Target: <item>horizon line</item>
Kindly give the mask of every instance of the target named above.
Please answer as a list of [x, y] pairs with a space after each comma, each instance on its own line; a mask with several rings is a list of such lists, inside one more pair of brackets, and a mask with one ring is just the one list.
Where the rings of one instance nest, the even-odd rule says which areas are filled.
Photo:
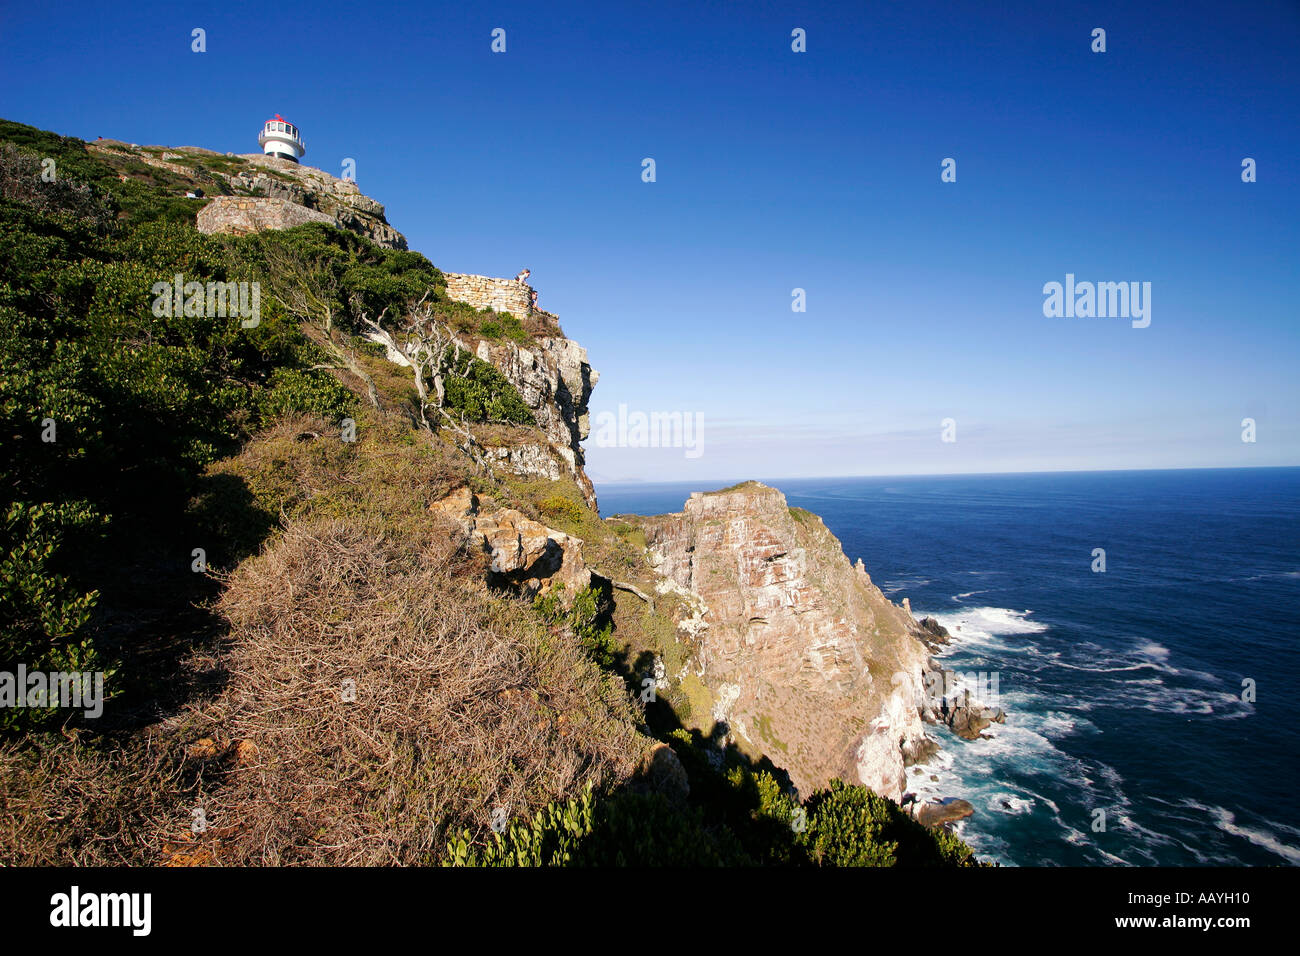
[[1059, 474], [1108, 474], [1201, 471], [1273, 470], [1300, 469], [1300, 464], [1281, 465], [1201, 466], [1184, 466], [1165, 468], [1046, 469], [1026, 471], [895, 473], [787, 476], [758, 478], [686, 479], [625, 479], [609, 480], [590, 478], [593, 484], [616, 485], [681, 484], [722, 482], [726, 486], [751, 481], [766, 483], [776, 481], [835, 480], [874, 478], [988, 477]]

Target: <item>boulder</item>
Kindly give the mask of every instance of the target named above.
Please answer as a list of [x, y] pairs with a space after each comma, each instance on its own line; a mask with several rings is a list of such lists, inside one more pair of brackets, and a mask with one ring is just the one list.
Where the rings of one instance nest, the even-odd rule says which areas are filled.
[[935, 649], [934, 645], [945, 645], [950, 643], [951, 637], [950, 633], [933, 617], [925, 617], [918, 622], [916, 633], [919, 638], [933, 649]]
[[582, 540], [546, 526], [513, 509], [504, 508], [483, 512], [477, 497], [467, 488], [461, 488], [430, 506], [430, 510], [446, 517], [456, 524], [465, 538], [467, 547], [481, 549], [489, 558], [488, 581], [494, 585], [514, 587], [528, 598], [562, 583], [566, 600], [590, 585], [592, 576], [582, 556]]
[[689, 795], [690, 789], [688, 777], [678, 757], [671, 747], [665, 743], [658, 743], [647, 752], [633, 778], [632, 785], [636, 791], [658, 793], [675, 803], [683, 803]]
[[974, 808], [968, 801], [954, 798], [943, 799], [920, 806], [915, 815], [917, 821], [928, 827], [940, 827], [960, 820], [970, 816], [974, 813]]

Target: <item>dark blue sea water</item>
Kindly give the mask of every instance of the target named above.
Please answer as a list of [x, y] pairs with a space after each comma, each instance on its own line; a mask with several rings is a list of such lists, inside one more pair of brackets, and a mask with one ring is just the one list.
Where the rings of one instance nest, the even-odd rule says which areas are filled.
[[[821, 514], [852, 560], [862, 557], [874, 581], [896, 602], [907, 596], [916, 615], [935, 614], [957, 638], [944, 663], [957, 670], [995, 673], [1007, 723], [991, 728], [992, 739], [967, 742], [936, 728], [944, 752], [910, 780], [917, 793], [964, 797], [977, 809], [958, 832], [985, 857], [1016, 865], [1091, 865], [1300, 865], [1300, 828], [1295, 797], [1300, 778], [1295, 690], [1300, 689], [1300, 469], [1290, 468], [771, 481], [792, 503]], [[654, 513], [681, 510], [692, 485], [598, 486], [601, 513]], [[1105, 550], [1105, 572], [1093, 572], [1096, 548]], [[1255, 682], [1255, 701], [1243, 701], [1244, 680]]]

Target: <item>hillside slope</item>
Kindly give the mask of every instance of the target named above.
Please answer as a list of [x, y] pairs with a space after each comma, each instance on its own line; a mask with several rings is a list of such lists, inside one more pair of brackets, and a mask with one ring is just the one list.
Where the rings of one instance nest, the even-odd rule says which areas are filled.
[[[285, 184], [254, 157], [78, 141], [0, 121], [0, 424], [10, 449], [3, 474], [5, 567], [0, 575], [0, 671], [90, 671], [106, 678], [102, 715], [31, 698], [5, 710], [0, 743], [0, 862], [22, 864], [599, 864], [966, 865], [971, 851], [872, 792], [901, 797], [895, 769], [920, 739], [918, 708], [890, 690], [895, 670], [918, 682], [927, 658], [906, 617], [853, 571], [819, 521], [791, 517], [778, 492], [757, 486], [688, 504], [685, 515], [637, 522], [601, 519], [582, 459], [589, 394], [599, 376], [549, 313], [493, 313], [454, 298], [446, 275], [401, 242], [376, 203], [304, 170]], [[199, 230], [215, 192], [313, 209], [333, 221], [250, 219], [254, 229]], [[213, 307], [225, 283], [254, 289], [252, 311]]]

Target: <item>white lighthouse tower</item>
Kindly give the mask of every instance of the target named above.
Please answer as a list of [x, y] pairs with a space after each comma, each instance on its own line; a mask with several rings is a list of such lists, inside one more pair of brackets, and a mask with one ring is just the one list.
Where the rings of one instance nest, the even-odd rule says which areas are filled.
[[297, 128], [283, 119], [280, 115], [276, 114], [275, 118], [266, 122], [258, 140], [266, 155], [273, 156], [297, 163], [305, 151], [305, 144]]

